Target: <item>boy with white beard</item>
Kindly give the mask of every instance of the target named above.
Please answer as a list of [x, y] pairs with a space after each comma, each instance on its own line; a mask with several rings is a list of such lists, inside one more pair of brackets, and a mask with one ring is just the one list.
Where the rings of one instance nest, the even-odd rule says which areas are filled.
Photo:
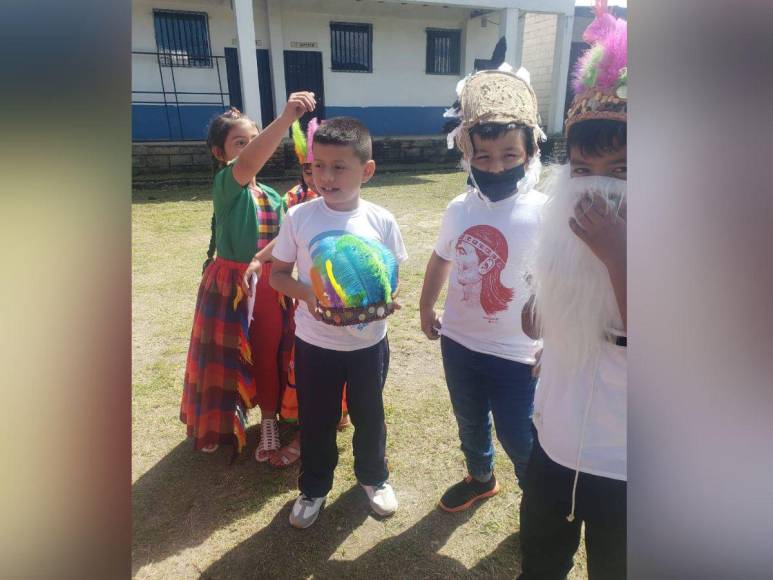
[[533, 420], [537, 432], [527, 472], [520, 514], [522, 563], [521, 580], [565, 578], [572, 567], [584, 521], [589, 579], [620, 579], [626, 576], [626, 343], [626, 122], [627, 116], [626, 23], [607, 14], [605, 2], [596, 2], [596, 18], [583, 37], [592, 46], [575, 69], [575, 99], [565, 124], [570, 164], [556, 170], [544, 191], [548, 195], [532, 273], [535, 296], [524, 308], [524, 331], [533, 338], [544, 338]]

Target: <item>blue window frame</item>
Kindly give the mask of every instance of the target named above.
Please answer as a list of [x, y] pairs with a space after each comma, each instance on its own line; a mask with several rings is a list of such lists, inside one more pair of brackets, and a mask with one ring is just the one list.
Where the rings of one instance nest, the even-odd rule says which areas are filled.
[[461, 30], [435, 29], [426, 29], [427, 36], [426, 57], [426, 74], [455, 75], [460, 75], [460, 70]]
[[331, 67], [333, 71], [358, 72], [372, 72], [372, 24], [354, 23], [330, 22], [331, 34]]
[[161, 10], [153, 10], [156, 41], [161, 65], [173, 67], [185, 67], [212, 68], [212, 63], [208, 22], [208, 17], [206, 13], [196, 12]]

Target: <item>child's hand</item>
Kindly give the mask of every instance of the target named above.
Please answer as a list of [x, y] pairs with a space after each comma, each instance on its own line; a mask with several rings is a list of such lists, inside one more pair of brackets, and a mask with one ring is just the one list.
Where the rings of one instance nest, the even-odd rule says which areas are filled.
[[262, 267], [262, 263], [257, 258], [253, 258], [253, 259], [248, 266], [241, 280], [241, 284], [242, 290], [246, 296], [250, 296], [250, 279], [252, 274], [255, 273], [258, 278], [260, 278]]
[[313, 93], [311, 92], [302, 91], [293, 93], [288, 97], [288, 101], [282, 114], [283, 117], [292, 122], [302, 117], [305, 113], [313, 111], [316, 106], [316, 101]]
[[431, 309], [426, 311], [420, 311], [421, 327], [423, 333], [431, 340], [437, 340], [440, 336], [439, 332], [442, 326], [441, 319], [435, 310]]
[[302, 299], [305, 302], [310, 313], [316, 320], [323, 320], [322, 316], [317, 309], [317, 298], [312, 288], [309, 286]]
[[618, 214], [602, 195], [597, 192], [592, 192], [582, 197], [575, 207], [575, 217], [569, 219], [569, 225], [572, 230], [607, 267], [625, 262], [626, 256], [626, 233], [625, 208]]

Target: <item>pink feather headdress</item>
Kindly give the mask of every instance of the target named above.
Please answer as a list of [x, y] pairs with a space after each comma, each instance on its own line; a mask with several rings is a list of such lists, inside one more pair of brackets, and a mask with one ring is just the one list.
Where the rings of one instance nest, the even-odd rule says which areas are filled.
[[592, 46], [580, 57], [573, 71], [571, 84], [575, 96], [566, 121], [566, 133], [575, 122], [591, 119], [606, 119], [627, 121], [627, 22], [614, 16], [607, 11], [607, 0], [596, 0], [594, 20], [583, 33], [583, 40]]
[[313, 162], [313, 156], [312, 145], [314, 135], [320, 124], [317, 118], [315, 117], [309, 121], [305, 137], [302, 131], [299, 120], [294, 121], [291, 127], [291, 132], [295, 151], [299, 164], [302, 165]]

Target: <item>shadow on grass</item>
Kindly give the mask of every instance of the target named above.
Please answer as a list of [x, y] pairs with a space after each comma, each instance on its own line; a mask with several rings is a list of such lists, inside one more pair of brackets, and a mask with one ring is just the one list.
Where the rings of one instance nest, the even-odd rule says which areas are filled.
[[490, 553], [482, 559], [470, 570], [469, 576], [479, 578], [506, 578], [510, 579], [515, 578], [520, 571], [520, 564], [516, 567], [514, 564], [520, 561], [520, 536], [518, 531], [506, 538]]
[[137, 480], [132, 489], [133, 533], [132, 559], [133, 575], [143, 566], [163, 560], [186, 549], [201, 544], [216, 531], [258, 510], [272, 497], [296, 487], [297, 468], [278, 470], [265, 465], [257, 465], [252, 456], [257, 442], [259, 427], [249, 428], [246, 451], [231, 464], [231, 448], [223, 447], [212, 455], [193, 451], [192, 442], [187, 440], [178, 445], [171, 452]]
[[511, 551], [517, 548], [517, 539], [509, 538], [501, 543], [494, 552], [483, 559], [470, 571], [456, 559], [439, 553], [455, 530], [473, 516], [478, 506], [458, 514], [449, 514], [435, 508], [410, 528], [398, 535], [384, 540], [354, 560], [330, 560], [338, 548], [370, 515], [366, 497], [358, 485], [348, 490], [323, 511], [318, 522], [308, 530], [295, 530], [288, 525], [289, 512], [292, 506], [291, 501], [280, 511], [269, 525], [228, 553], [202, 573], [201, 578], [212, 580], [243, 577], [258, 578], [360, 578], [374, 579], [413, 578], [508, 577], [514, 575], [502, 561], [512, 561]]

